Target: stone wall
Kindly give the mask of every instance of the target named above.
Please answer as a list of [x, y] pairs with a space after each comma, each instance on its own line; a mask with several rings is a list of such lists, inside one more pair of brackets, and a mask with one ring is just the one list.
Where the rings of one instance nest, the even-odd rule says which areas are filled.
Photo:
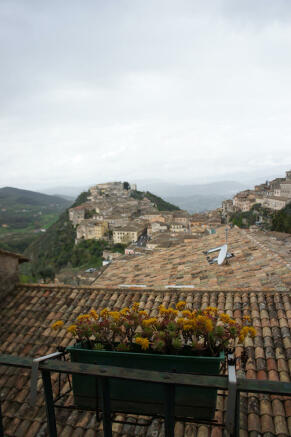
[[0, 297], [1, 299], [13, 289], [18, 281], [18, 267], [19, 261], [17, 257], [11, 256], [0, 252]]
[[291, 198], [291, 180], [289, 181], [287, 181], [281, 184], [280, 189], [281, 187], [280, 193], [281, 191], [281, 196], [284, 197]]

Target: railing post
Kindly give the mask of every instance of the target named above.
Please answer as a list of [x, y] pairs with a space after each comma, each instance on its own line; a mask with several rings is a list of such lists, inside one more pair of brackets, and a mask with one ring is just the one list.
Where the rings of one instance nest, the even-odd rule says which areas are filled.
[[4, 432], [2, 419], [2, 415], [1, 402], [1, 397], [0, 399], [0, 437], [4, 437]]
[[175, 415], [175, 410], [174, 406], [175, 398], [175, 385], [173, 384], [166, 384], [164, 385], [165, 391], [165, 437], [174, 437]]
[[57, 437], [56, 421], [55, 416], [54, 405], [52, 387], [50, 373], [50, 371], [44, 370], [42, 370], [42, 377], [44, 389], [45, 398], [46, 406], [46, 413], [47, 417], [48, 433], [49, 437]]
[[235, 432], [236, 415], [237, 409], [236, 400], [237, 402], [237, 382], [235, 366], [235, 361], [232, 353], [228, 358], [228, 395], [227, 402], [226, 425], [226, 429], [231, 437]]
[[237, 394], [236, 404], [235, 421], [235, 437], [239, 437], [240, 431], [240, 392], [238, 389]]
[[110, 400], [110, 395], [109, 382], [107, 377], [100, 377], [102, 396], [103, 418], [103, 427], [104, 437], [112, 437], [111, 413]]
[[34, 359], [32, 363], [31, 374], [31, 378], [30, 397], [29, 402], [32, 407], [36, 403], [37, 387], [38, 371], [40, 363], [49, 359], [59, 357], [63, 355], [63, 352], [62, 352], [57, 351], [59, 352], [57, 352], [40, 357]]

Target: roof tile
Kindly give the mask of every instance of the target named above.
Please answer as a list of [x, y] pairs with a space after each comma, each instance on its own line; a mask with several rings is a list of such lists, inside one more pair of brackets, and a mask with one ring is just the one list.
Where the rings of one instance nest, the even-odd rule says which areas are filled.
[[[9, 296], [5, 297], [5, 311], [0, 311], [0, 339], [4, 340], [0, 348], [5, 353], [10, 350], [15, 354], [30, 356], [39, 356], [55, 350], [60, 344], [65, 346], [73, 340], [64, 329], [56, 333], [48, 327], [57, 317], [71, 323], [77, 315], [88, 311], [92, 307], [99, 309], [107, 307], [120, 309], [138, 300], [143, 308], [147, 309], [151, 315], [157, 314], [158, 306], [162, 303], [166, 306], [174, 306], [178, 300], [186, 300], [188, 309], [196, 309], [210, 305], [215, 306], [238, 319], [245, 315], [251, 315], [257, 330], [257, 336], [253, 339], [245, 342], [247, 356], [246, 375], [249, 378], [289, 381], [291, 373], [291, 357], [290, 328], [285, 324], [288, 319], [287, 311], [291, 311], [291, 297], [287, 291], [263, 290], [261, 285], [268, 268], [267, 263], [262, 273], [263, 259], [255, 259], [259, 268], [254, 276], [258, 285], [257, 291], [237, 287], [239, 282], [243, 283], [246, 272], [245, 255], [240, 255], [241, 263], [245, 266], [235, 272], [235, 280], [231, 284], [232, 273], [228, 275], [214, 267], [202, 264], [206, 258], [200, 259], [201, 265], [195, 267], [190, 258], [190, 252], [186, 252], [184, 263], [179, 262], [179, 257], [174, 250], [168, 254], [171, 258], [168, 263], [164, 260], [163, 269], [168, 269], [173, 278], [177, 277], [176, 271], [186, 266], [200, 275], [207, 275], [207, 287], [211, 281], [216, 284], [215, 275], [221, 276], [219, 280], [230, 287], [203, 289], [171, 289], [157, 288], [140, 290], [136, 288], [123, 289], [114, 287], [78, 287], [47, 285], [21, 285]], [[7, 437], [22, 433], [28, 437], [38, 437], [46, 435], [45, 413], [42, 394], [40, 390], [35, 409], [30, 409], [27, 404], [30, 371], [17, 371], [12, 368], [0, 368], [0, 377], [1, 391], [4, 397], [3, 408], [4, 422], [8, 429]], [[249, 437], [263, 432], [264, 437], [274, 435], [288, 435], [290, 424], [290, 401], [276, 396], [241, 394], [240, 435]], [[102, 436], [102, 426], [96, 425], [95, 413], [58, 409], [56, 416], [60, 436], [89, 437]], [[133, 435], [150, 437], [163, 435], [164, 429], [163, 422], [159, 419], [154, 419], [147, 427], [140, 426], [148, 419], [135, 416], [130, 425], [113, 424], [113, 435], [117, 437]], [[221, 437], [221, 428], [202, 425], [176, 423], [176, 434], [189, 437], [202, 436]], [[162, 273], [149, 272], [147, 264], [145, 269], [138, 265], [137, 278], [146, 272], [154, 284], [157, 277], [161, 284], [168, 285], [167, 276]], [[220, 421], [224, 418], [225, 406], [224, 398], [218, 397], [216, 418]], [[237, 374], [241, 377], [244, 373], [241, 360], [237, 360]], [[238, 232], [236, 246], [239, 251], [239, 244], [246, 244]], [[243, 350], [241, 346], [236, 346], [235, 357], [240, 357]], [[38, 382], [38, 389], [42, 388], [41, 377]], [[70, 405], [70, 397], [64, 405]], [[124, 419], [128, 419], [127, 415], [119, 415]], [[67, 382], [62, 390], [69, 388]], [[57, 375], [53, 376], [55, 383]]]
[[274, 419], [275, 431], [277, 435], [283, 434], [281, 435], [285, 436], [288, 436], [289, 434], [288, 430], [287, 423], [284, 417], [280, 416], [275, 416]]

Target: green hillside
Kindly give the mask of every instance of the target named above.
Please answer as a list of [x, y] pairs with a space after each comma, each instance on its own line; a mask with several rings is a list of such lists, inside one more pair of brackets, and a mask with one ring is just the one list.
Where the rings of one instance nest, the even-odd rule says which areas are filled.
[[57, 219], [60, 213], [69, 206], [71, 202], [58, 196], [51, 196], [36, 192], [9, 187], [0, 188], [0, 247], [7, 250], [17, 251], [22, 253], [32, 241], [36, 239], [40, 233], [44, 233]]
[[156, 205], [157, 209], [160, 211], [170, 211], [179, 210], [181, 209], [177, 206], [172, 204], [153, 194], [148, 191], [144, 192], [138, 191], [136, 190], [131, 193], [131, 197], [135, 198], [140, 200], [146, 197], [147, 198]]
[[[41, 277], [45, 279], [53, 279], [54, 275], [63, 268], [69, 265], [73, 267], [100, 267], [102, 264], [102, 256], [103, 250], [108, 249], [114, 252], [124, 253], [124, 246], [120, 244], [114, 245], [102, 240], [94, 240], [82, 241], [77, 245], [75, 245], [76, 231], [69, 219], [69, 215], [68, 210], [62, 213], [58, 219], [47, 231], [31, 244], [25, 252], [25, 254], [32, 261], [21, 266], [22, 278], [25, 282], [40, 279]], [[87, 201], [88, 192], [82, 192], [72, 206], [75, 207]]]
[[[34, 269], [38, 271], [48, 265], [57, 270], [67, 265], [71, 257], [74, 246], [76, 235], [76, 231], [69, 219], [68, 209], [59, 216], [59, 217], [55, 223], [50, 226], [45, 234], [39, 236], [28, 248], [25, 253], [31, 260]], [[75, 207], [86, 201], [88, 193], [84, 192], [79, 195], [72, 207]]]
[[250, 211], [244, 212], [240, 211], [233, 213], [230, 217], [230, 222], [234, 225], [236, 225], [241, 228], [248, 228], [254, 224], [259, 223], [260, 227], [265, 230], [270, 230], [271, 223], [272, 219], [272, 212], [268, 209], [261, 206], [261, 204], [256, 204], [251, 207]]
[[52, 207], [56, 207], [70, 204], [71, 202], [62, 198], [58, 196], [44, 194], [37, 192], [26, 190], [10, 187], [0, 188], [0, 207], [5, 206], [3, 207], [12, 206], [10, 207], [19, 206], [38, 206], [45, 207], [43, 206]]
[[272, 218], [272, 228], [271, 226], [272, 231], [276, 231], [280, 232], [291, 233], [291, 204], [287, 204], [286, 207], [279, 211], [274, 214]]

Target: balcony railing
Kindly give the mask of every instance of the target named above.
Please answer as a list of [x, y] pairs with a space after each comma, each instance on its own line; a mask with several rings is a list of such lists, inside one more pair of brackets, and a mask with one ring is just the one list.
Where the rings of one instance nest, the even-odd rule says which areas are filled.
[[[174, 414], [175, 390], [176, 386], [190, 386], [204, 388], [214, 388], [228, 392], [227, 412], [225, 426], [230, 436], [239, 436], [240, 400], [241, 392], [286, 396], [291, 396], [291, 383], [241, 378], [236, 378], [234, 363], [230, 363], [227, 376], [213, 376], [171, 373], [124, 368], [109, 366], [102, 366], [90, 364], [75, 363], [53, 359], [56, 354], [34, 360], [30, 358], [18, 357], [4, 354], [0, 354], [0, 365], [10, 366], [20, 368], [32, 369], [32, 398], [34, 397], [33, 388], [37, 379], [36, 372], [40, 371], [42, 375], [46, 408], [48, 435], [52, 437], [57, 437], [57, 431], [55, 413], [55, 401], [53, 395], [51, 376], [52, 372], [70, 375], [76, 374], [81, 375], [88, 375], [96, 377], [102, 388], [103, 433], [105, 437], [112, 437], [112, 428], [109, 380], [111, 378], [151, 382], [163, 385], [165, 390], [165, 437], [174, 437], [175, 418]], [[2, 422], [1, 407], [0, 402], [0, 437], [4, 437], [4, 431]]]

